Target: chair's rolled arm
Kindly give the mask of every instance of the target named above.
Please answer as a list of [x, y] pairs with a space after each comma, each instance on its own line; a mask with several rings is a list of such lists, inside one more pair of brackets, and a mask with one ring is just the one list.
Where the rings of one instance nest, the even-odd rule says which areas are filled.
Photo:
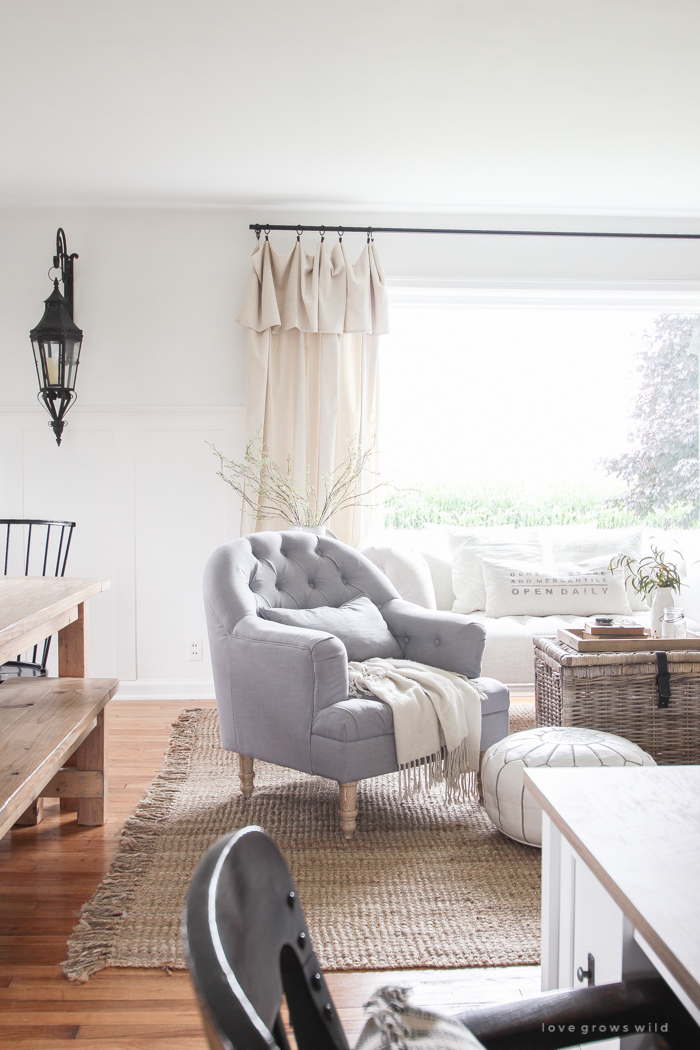
[[232, 644], [237, 671], [236, 693], [244, 688], [247, 696], [262, 699], [272, 697], [282, 703], [289, 703], [291, 693], [315, 712], [348, 697], [347, 651], [339, 639], [329, 633], [284, 625], [255, 616], [246, 616], [239, 621], [233, 631]]
[[400, 599], [394, 599], [382, 606], [381, 611], [387, 625], [402, 647], [405, 658], [461, 674], [471, 679], [480, 676], [486, 636], [486, 630], [482, 625], [471, 621], [461, 614], [427, 609]]
[[210, 638], [215, 640], [212, 650], [219, 721], [223, 746], [238, 753], [311, 773], [310, 739], [312, 723], [316, 712], [348, 697], [347, 653], [339, 639], [326, 633], [291, 627], [249, 615], [239, 620], [230, 634], [219, 623], [219, 631], [213, 631], [210, 623]]

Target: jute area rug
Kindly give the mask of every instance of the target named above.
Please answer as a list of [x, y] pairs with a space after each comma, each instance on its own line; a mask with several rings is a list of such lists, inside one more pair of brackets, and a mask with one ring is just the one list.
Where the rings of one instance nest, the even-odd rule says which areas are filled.
[[[259, 824], [273, 836], [290, 865], [320, 962], [325, 971], [507, 966], [539, 963], [540, 851], [502, 837], [478, 803], [445, 805], [441, 788], [407, 802], [399, 802], [394, 774], [363, 781], [358, 790], [358, 828], [354, 841], [345, 843], [338, 829], [338, 784], [264, 763], [256, 763], [255, 794], [247, 803], [240, 797], [237, 756], [221, 749], [216, 711], [183, 711], [174, 728], [161, 771], [132, 817], [127, 820], [112, 867], [85, 908], [70, 939], [64, 971], [71, 980], [83, 981], [103, 966], [185, 968], [180, 939], [181, 913], [188, 883], [201, 856], [219, 836], [248, 824]], [[511, 733], [534, 725], [534, 705], [522, 704], [512, 707]]]

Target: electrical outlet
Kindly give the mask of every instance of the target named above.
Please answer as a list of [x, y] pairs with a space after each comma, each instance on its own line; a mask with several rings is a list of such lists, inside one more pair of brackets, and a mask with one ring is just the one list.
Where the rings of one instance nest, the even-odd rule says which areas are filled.
[[203, 657], [203, 644], [201, 638], [196, 638], [188, 640], [188, 659], [190, 662], [195, 661], [202, 661]]

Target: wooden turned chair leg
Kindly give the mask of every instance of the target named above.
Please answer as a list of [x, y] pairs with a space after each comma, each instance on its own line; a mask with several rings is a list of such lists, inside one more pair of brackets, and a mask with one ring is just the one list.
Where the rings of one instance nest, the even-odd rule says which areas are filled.
[[254, 781], [255, 774], [254, 771], [254, 759], [243, 755], [239, 755], [239, 777], [241, 785], [241, 791], [244, 799], [250, 799], [253, 793]]
[[347, 783], [339, 783], [340, 809], [340, 818], [341, 830], [345, 839], [349, 841], [353, 838], [356, 828], [356, 824], [357, 810], [356, 806], [357, 792], [357, 782]]

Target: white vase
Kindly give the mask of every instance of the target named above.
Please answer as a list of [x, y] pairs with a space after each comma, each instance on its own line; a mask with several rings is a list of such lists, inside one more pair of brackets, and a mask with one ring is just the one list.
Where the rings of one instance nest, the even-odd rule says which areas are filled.
[[306, 526], [295, 524], [289, 524], [289, 531], [300, 531], [309, 532], [318, 535], [337, 539], [336, 534], [328, 527], [324, 525], [318, 526]]
[[662, 632], [661, 625], [662, 623], [665, 609], [673, 607], [676, 603], [677, 597], [677, 592], [671, 588], [659, 588], [657, 587], [654, 592], [651, 611], [651, 627], [652, 637], [657, 638], [662, 638]]

